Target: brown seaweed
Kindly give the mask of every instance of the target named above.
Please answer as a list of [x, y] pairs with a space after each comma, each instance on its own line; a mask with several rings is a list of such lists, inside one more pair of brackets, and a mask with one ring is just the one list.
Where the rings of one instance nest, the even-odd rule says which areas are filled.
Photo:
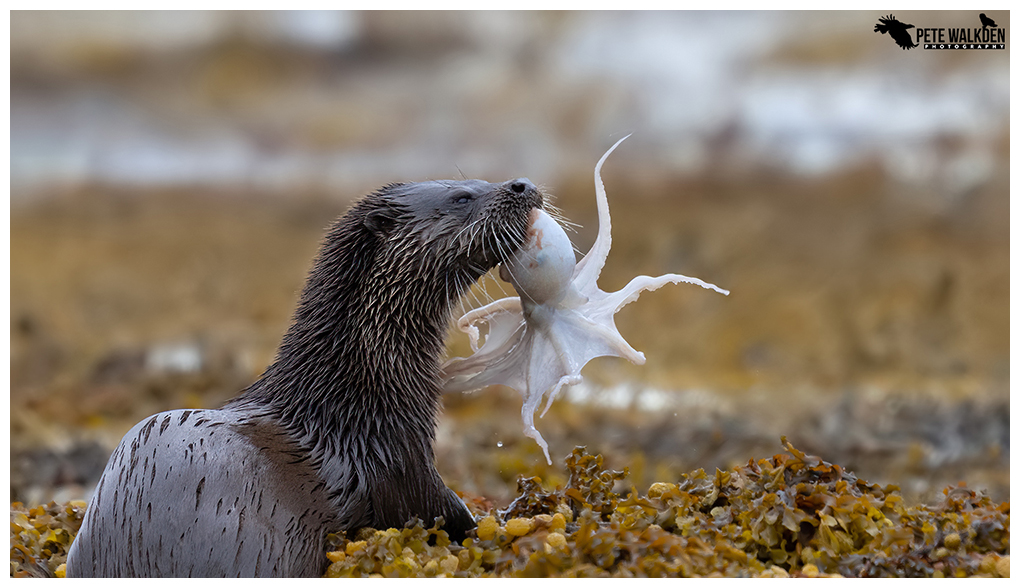
[[[626, 484], [628, 472], [605, 469], [602, 458], [579, 447], [564, 461], [569, 477], [566, 484], [549, 490], [538, 477], [519, 477], [518, 495], [505, 510], [494, 509], [486, 500], [467, 498], [479, 527], [461, 543], [453, 543], [439, 525], [413, 521], [402, 529], [363, 529], [354, 534], [330, 536], [328, 577], [686, 577], [709, 576], [741, 577], [834, 576], [865, 577], [1009, 577], [1009, 502], [996, 504], [984, 493], [961, 485], [947, 487], [939, 504], [906, 506], [896, 486], [870, 484], [840, 466], [806, 454], [782, 438], [786, 452], [711, 474], [699, 469], [673, 481], [655, 483], [643, 494]], [[29, 508], [12, 503], [11, 576], [60, 576], [66, 552], [82, 520], [84, 502]]]

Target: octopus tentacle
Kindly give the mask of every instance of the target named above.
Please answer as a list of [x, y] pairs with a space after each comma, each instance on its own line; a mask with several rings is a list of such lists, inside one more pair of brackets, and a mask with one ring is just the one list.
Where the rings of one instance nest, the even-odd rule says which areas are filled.
[[576, 266], [573, 278], [575, 282], [590, 284], [596, 283], [611, 248], [611, 220], [608, 205], [608, 198], [600, 174], [602, 166], [608, 157], [630, 134], [615, 143], [600, 159], [596, 165], [594, 175], [599, 225], [599, 230], [595, 242], [589, 251]]
[[478, 350], [479, 331], [475, 324], [479, 322], [484, 322], [501, 313], [517, 313], [521, 312], [520, 297], [507, 297], [473, 310], [465, 314], [458, 320], [457, 325], [460, 330], [468, 334], [473, 352]]

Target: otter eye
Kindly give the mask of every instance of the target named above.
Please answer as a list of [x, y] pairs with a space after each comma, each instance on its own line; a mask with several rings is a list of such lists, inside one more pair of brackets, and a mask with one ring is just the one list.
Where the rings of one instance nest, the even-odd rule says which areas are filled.
[[454, 194], [451, 198], [451, 200], [458, 204], [465, 204], [473, 200], [473, 197], [467, 193], [462, 192]]

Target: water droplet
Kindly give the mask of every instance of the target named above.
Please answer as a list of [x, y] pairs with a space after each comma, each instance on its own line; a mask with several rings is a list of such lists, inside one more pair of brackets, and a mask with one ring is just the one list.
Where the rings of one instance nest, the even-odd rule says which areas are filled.
[[503, 445], [504, 444], [500, 441], [498, 442], [497, 443], [497, 447], [500, 447], [500, 449]]

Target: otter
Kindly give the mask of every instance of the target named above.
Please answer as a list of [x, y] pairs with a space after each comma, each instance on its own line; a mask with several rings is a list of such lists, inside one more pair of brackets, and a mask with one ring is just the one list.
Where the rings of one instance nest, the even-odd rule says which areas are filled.
[[457, 540], [475, 525], [463, 501], [443, 483], [434, 464], [433, 446], [442, 385], [439, 365], [453, 306], [476, 280], [524, 245], [532, 209], [543, 207], [543, 195], [526, 177], [501, 183], [473, 180], [391, 184], [361, 199], [329, 228], [274, 361], [257, 380], [218, 410], [169, 410], [135, 424], [115, 449], [95, 490], [66, 562], [67, 576], [133, 577], [322, 576], [327, 566], [325, 535], [367, 527], [400, 527], [417, 517], [429, 523], [442, 516], [445, 530]]

